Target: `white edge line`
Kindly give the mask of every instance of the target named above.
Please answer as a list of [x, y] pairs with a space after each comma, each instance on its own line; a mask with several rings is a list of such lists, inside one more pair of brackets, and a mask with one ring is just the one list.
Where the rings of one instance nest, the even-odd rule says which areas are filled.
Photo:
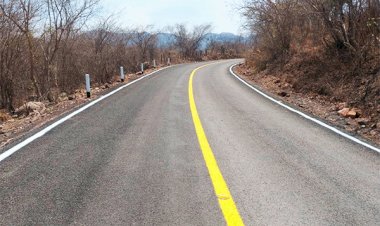
[[1, 162], [13, 154], [29, 144], [35, 140], [43, 136], [54, 128], [63, 123], [69, 119], [89, 108], [94, 105], [107, 98], [127, 87], [145, 78], [161, 71], [169, 68], [173, 66], [169, 66], [160, 69], [144, 76], [131, 82], [120, 87], [115, 90], [92, 101], [86, 105], [79, 109], [73, 112], [59, 120], [48, 126], [42, 130], [23, 141], [19, 143], [13, 147], [0, 154], [0, 162]]
[[254, 87], [241, 78], [233, 72], [233, 68], [240, 64], [234, 64], [229, 69], [231, 74], [236, 78], [253, 90], [264, 97], [281, 106], [292, 112], [293, 112], [329, 130], [350, 140], [356, 143], [364, 146], [378, 153], [380, 153], [380, 149], [377, 148], [352, 136], [349, 135], [321, 121], [310, 116], [291, 107], [273, 98]]

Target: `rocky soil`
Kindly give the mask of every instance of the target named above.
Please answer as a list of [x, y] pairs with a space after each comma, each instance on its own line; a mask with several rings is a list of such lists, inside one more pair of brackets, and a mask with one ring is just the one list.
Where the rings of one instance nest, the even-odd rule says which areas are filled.
[[316, 93], [297, 92], [293, 85], [287, 82], [286, 79], [274, 74], [266, 73], [254, 73], [253, 69], [249, 68], [244, 63], [234, 69], [236, 73], [240, 75], [244, 79], [249, 82], [260, 87], [270, 93], [277, 96], [278, 98], [295, 106], [305, 112], [315, 115], [320, 118], [339, 128], [344, 129], [352, 134], [361, 136], [380, 146], [380, 123], [379, 119], [380, 111], [380, 105], [376, 109], [370, 112], [364, 110], [352, 105], [352, 103], [342, 102], [332, 96], [324, 95], [320, 95]]

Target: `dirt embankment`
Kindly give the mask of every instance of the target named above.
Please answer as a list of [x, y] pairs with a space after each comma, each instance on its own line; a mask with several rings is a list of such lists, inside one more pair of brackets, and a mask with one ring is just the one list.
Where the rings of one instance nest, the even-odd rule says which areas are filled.
[[322, 60], [317, 57], [302, 55], [292, 57], [287, 63], [269, 65], [265, 70], [258, 73], [251, 67], [243, 64], [235, 68], [235, 71], [245, 79], [259, 86], [282, 99], [298, 107], [302, 110], [315, 115], [329, 122], [337, 127], [344, 129], [354, 134], [358, 134], [380, 145], [380, 64], [378, 68], [368, 68], [364, 76], [355, 76], [351, 69], [338, 62]]

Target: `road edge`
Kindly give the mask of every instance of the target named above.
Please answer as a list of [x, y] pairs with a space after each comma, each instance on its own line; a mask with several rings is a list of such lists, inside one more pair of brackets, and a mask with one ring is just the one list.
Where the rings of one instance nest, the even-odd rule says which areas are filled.
[[352, 136], [334, 127], [327, 124], [328, 123], [322, 122], [322, 121], [294, 108], [272, 97], [258, 89], [253, 86], [236, 74], [232, 69], [241, 63], [237, 63], [230, 66], [229, 70], [232, 75], [242, 83], [244, 84], [254, 91], [267, 99], [284, 108], [296, 114], [325, 128], [355, 143], [363, 146], [371, 150], [380, 154], [380, 149], [370, 144]]
[[4, 148], [4, 151], [0, 155], [0, 163], [21, 149], [44, 135], [53, 129], [66, 121], [71, 118], [79, 114], [89, 108], [126, 88], [131, 85], [140, 81], [150, 76], [159, 72], [174, 67], [172, 66], [166, 66], [168, 67], [161, 68], [148, 74], [141, 77], [126, 84], [121, 86], [118, 88], [89, 102], [89, 103], [83, 105], [77, 109], [65, 116], [59, 119], [59, 118], [54, 122], [32, 135], [22, 141], [21, 140], [12, 147], [10, 148]]

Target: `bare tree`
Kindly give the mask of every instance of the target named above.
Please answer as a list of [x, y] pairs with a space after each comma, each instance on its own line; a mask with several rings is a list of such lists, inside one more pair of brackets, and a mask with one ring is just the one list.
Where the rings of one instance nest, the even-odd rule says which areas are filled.
[[171, 28], [172, 32], [175, 37], [175, 44], [176, 46], [179, 50], [182, 55], [182, 57], [186, 59], [196, 59], [197, 57], [197, 51], [199, 51], [201, 47], [202, 42], [206, 38], [206, 34], [210, 32], [211, 30], [211, 25], [199, 25], [194, 27], [192, 31], [189, 31], [185, 24], [178, 24]]
[[42, 49], [43, 57], [43, 72], [45, 79], [46, 90], [50, 91], [51, 87], [58, 88], [58, 61], [56, 58], [59, 50], [65, 51], [66, 47], [61, 45], [66, 45], [69, 38], [75, 32], [86, 22], [88, 17], [91, 15], [98, 0], [83, 0], [79, 1], [69, 0], [45, 0], [44, 10], [45, 9], [44, 15], [48, 18], [44, 24], [43, 32], [40, 39], [40, 45]]
[[157, 32], [153, 30], [153, 26], [147, 26], [142, 28], [138, 28], [132, 31], [132, 38], [131, 40], [134, 45], [136, 45], [137, 49], [137, 54], [140, 55], [139, 59], [142, 63], [153, 60], [154, 56], [155, 50], [157, 47]]
[[1, 13], [18, 28], [19, 32], [23, 34], [26, 39], [27, 43], [28, 55], [30, 80], [31, 80], [34, 87], [34, 90], [38, 97], [42, 96], [41, 95], [41, 91], [39, 86], [38, 81], [35, 75], [35, 42], [34, 40], [32, 22], [36, 19], [38, 11], [39, 6], [38, 1], [28, 0], [11, 0], [9, 1], [3, 0], [0, 6]]
[[[118, 28], [112, 18], [104, 19], [92, 30], [85, 26], [93, 16], [98, 0], [0, 0], [0, 108], [6, 108], [11, 111], [28, 101], [37, 99], [41, 101], [47, 100], [54, 102], [58, 100], [58, 96], [63, 92], [71, 93], [83, 85], [83, 73], [90, 73], [94, 82], [100, 84], [111, 82], [116, 78], [120, 66], [124, 66], [126, 72], [138, 72], [138, 63], [149, 62], [161, 55], [161, 63], [166, 64], [167, 57], [171, 58], [172, 62], [179, 62], [178, 48], [174, 48], [173, 45], [157, 47], [158, 43], [157, 32], [150, 26], [132, 30]], [[186, 46], [178, 45], [185, 48], [183, 52], [190, 59], [195, 59], [201, 43], [210, 26], [198, 26], [194, 31], [186, 33]]]
[[220, 41], [212, 40], [208, 43], [205, 52], [206, 50], [206, 59], [218, 60], [219, 59], [227, 59], [244, 57], [244, 54], [246, 49], [248, 45], [247, 44], [242, 36], [239, 36], [236, 40], [224, 41]]
[[[117, 51], [117, 45], [120, 44], [120, 39], [116, 38], [121, 35], [118, 33], [115, 24], [114, 20], [110, 17], [105, 19], [98, 24], [97, 28], [90, 33], [90, 38], [94, 39], [93, 52], [93, 57], [90, 58], [92, 62], [88, 62], [88, 65], [91, 65], [92, 69], [92, 72], [95, 76], [97, 81], [102, 83], [109, 82], [116, 68], [114, 60], [115, 59], [114, 55]], [[118, 49], [121, 51], [123, 48]]]
[[363, 62], [370, 51], [374, 48], [378, 48], [380, 27], [380, 0], [307, 0], [303, 1], [295, 0], [250, 0], [245, 2], [242, 8], [242, 14], [247, 20], [247, 25], [252, 31], [261, 46], [261, 49], [265, 49], [272, 54], [274, 58], [281, 55], [285, 52], [289, 51], [291, 44], [305, 40], [311, 34], [318, 39], [327, 44], [327, 48], [333, 48], [353, 54], [353, 56]]
[[[20, 75], [23, 70], [27, 69], [22, 66], [25, 59], [22, 51], [25, 47], [24, 36], [17, 26], [6, 17], [0, 16], [0, 82], [0, 109], [5, 108], [10, 111], [14, 111], [14, 100], [17, 95], [16, 88], [16, 82], [23, 88], [24, 84], [22, 80], [18, 79], [18, 75]], [[12, 17], [17, 15], [7, 14]]]
[[380, 32], [380, 0], [341, 0], [337, 1], [315, 0], [307, 0], [307, 2], [311, 12], [317, 15], [320, 23], [324, 26], [325, 30], [333, 40], [333, 44], [337, 49], [350, 52], [352, 54], [360, 61], [360, 64], [366, 61], [367, 53], [377, 46], [380, 42], [379, 36]]

